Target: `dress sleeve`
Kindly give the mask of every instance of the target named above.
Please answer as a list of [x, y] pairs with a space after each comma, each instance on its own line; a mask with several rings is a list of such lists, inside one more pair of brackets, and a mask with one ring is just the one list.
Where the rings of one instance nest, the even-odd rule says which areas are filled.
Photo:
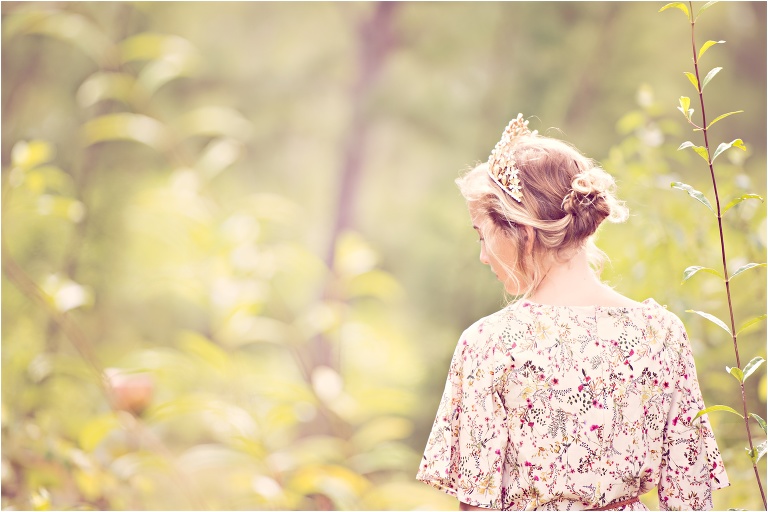
[[508, 436], [505, 411], [498, 391], [500, 387], [497, 382], [501, 375], [501, 368], [494, 363], [497, 350], [486, 336], [484, 341], [481, 327], [467, 329], [463, 335], [452, 358], [445, 389], [417, 476], [417, 479], [449, 494], [470, 505], [487, 508], [501, 509], [501, 472]]
[[672, 382], [671, 405], [667, 418], [658, 489], [660, 510], [709, 510], [713, 508], [712, 491], [730, 485], [715, 438], [706, 414], [695, 420], [696, 414], [705, 408], [697, 378], [694, 360], [689, 341], [681, 321], [676, 316], [670, 332], [674, 336], [680, 336], [679, 342], [673, 342], [680, 350], [672, 361], [670, 378]]

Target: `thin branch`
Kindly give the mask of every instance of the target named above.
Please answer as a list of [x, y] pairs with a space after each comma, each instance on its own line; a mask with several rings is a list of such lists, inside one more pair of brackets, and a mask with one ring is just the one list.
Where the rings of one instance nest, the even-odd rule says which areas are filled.
[[[702, 128], [710, 173], [714, 191], [722, 262], [723, 272], [730, 319], [732, 338], [737, 367], [741, 368], [740, 358], [737, 340], [737, 334], [733, 309], [728, 272], [721, 210], [717, 185], [708, 139], [708, 133], [704, 100], [698, 64], [698, 60], [695, 41], [695, 18], [691, 17], [691, 41], [695, 74], [696, 77], [702, 115]], [[743, 381], [740, 381], [740, 387], [744, 422], [751, 454], [755, 453], [749, 422], [749, 417], [747, 406], [746, 392]], [[768, 511], [768, 505], [755, 459], [752, 457], [755, 476], [761, 495], [764, 508]], [[692, 2], [689, 0], [689, 7], [692, 15], [693, 11]]]

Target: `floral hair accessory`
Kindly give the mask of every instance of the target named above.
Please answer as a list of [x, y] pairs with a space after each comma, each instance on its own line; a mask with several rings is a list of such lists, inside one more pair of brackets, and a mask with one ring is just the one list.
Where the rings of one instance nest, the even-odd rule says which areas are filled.
[[504, 131], [500, 140], [490, 154], [488, 162], [488, 172], [493, 181], [518, 202], [522, 202], [522, 191], [515, 160], [511, 150], [516, 138], [523, 136], [536, 135], [538, 131], [531, 132], [528, 127], [528, 120], [524, 120], [521, 112], [508, 125]]

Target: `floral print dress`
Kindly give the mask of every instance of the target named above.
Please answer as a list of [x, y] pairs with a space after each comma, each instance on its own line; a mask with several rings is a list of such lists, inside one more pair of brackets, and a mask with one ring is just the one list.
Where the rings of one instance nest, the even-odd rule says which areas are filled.
[[[582, 510], [598, 508], [634, 498], [657, 487], [661, 510], [712, 509], [712, 490], [730, 485], [706, 414], [694, 420], [696, 413], [704, 408], [690, 345], [682, 321], [651, 298], [634, 307], [574, 307], [543, 305], [521, 300], [475, 323], [462, 334], [451, 363], [448, 380], [416, 479], [433, 486], [470, 505], [501, 510]], [[647, 510], [639, 500], [618, 509]]]

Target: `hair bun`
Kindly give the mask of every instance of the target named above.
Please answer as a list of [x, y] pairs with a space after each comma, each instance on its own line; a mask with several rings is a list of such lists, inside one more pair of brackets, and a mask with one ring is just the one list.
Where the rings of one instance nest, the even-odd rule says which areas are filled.
[[627, 211], [618, 201], [612, 193], [615, 186], [614, 180], [609, 174], [599, 167], [593, 167], [575, 175], [571, 181], [571, 189], [565, 196], [561, 206], [564, 212], [571, 216], [572, 231], [571, 236], [578, 239], [592, 235], [603, 220], [607, 218], [615, 223], [626, 219]]

